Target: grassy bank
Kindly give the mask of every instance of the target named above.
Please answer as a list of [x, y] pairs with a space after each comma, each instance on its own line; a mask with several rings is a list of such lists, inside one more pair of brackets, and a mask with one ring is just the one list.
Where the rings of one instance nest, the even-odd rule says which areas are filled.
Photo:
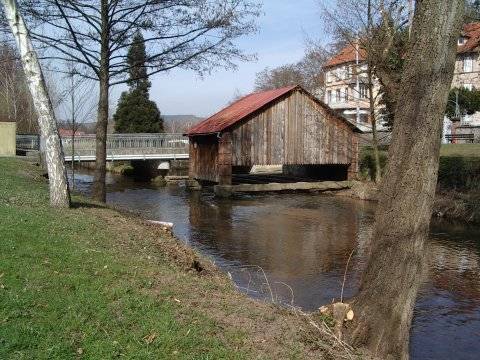
[[108, 359], [117, 357], [143, 359], [338, 359], [348, 357], [346, 348], [332, 339], [326, 329], [318, 331], [309, 320], [320, 321], [299, 313], [252, 300], [237, 292], [227, 277], [217, 271], [211, 263], [180, 244], [173, 236], [141, 220], [98, 205], [79, 197], [74, 197], [74, 207], [68, 211], [48, 208], [47, 184], [35, 166], [16, 159], [0, 159], [0, 359]]
[[440, 152], [441, 157], [452, 157], [456, 156], [465, 157], [475, 157], [480, 158], [480, 144], [476, 143], [472, 144], [443, 144], [441, 148], [441, 154]]

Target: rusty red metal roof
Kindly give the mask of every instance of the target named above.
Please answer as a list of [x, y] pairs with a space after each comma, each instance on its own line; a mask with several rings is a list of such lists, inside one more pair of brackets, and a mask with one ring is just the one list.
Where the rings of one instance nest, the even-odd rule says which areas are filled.
[[203, 135], [221, 132], [259, 110], [265, 106], [285, 95], [289, 93], [293, 90], [300, 87], [298, 85], [286, 87], [262, 92], [253, 93], [242, 98], [203, 121], [189, 129], [189, 131], [185, 134], [189, 136], [196, 135]]

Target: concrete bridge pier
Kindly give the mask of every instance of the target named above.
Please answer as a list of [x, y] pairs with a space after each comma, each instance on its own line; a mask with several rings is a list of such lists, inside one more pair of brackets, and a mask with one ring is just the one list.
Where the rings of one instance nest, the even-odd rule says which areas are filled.
[[188, 175], [188, 160], [132, 160], [131, 164], [136, 174], [151, 178], [152, 179], [160, 176], [164, 178], [167, 176], [182, 177]]

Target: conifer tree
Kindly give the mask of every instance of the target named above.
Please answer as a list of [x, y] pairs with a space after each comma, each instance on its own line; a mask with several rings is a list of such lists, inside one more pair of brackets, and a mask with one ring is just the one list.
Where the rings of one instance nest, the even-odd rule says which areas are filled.
[[127, 60], [129, 67], [129, 78], [127, 82], [130, 90], [123, 92], [119, 100], [116, 112], [113, 118], [115, 122], [115, 131], [119, 133], [152, 133], [163, 132], [163, 120], [157, 107], [156, 103], [149, 99], [149, 91], [151, 84], [148, 78], [146, 64], [147, 56], [144, 39], [140, 31], [137, 31], [127, 54]]

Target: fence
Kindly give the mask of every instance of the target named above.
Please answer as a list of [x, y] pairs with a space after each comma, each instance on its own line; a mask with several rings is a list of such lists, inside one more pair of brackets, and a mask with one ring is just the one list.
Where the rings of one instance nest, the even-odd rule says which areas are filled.
[[[109, 134], [106, 141], [107, 155], [116, 156], [159, 154], [188, 154], [188, 140], [183, 137], [182, 134]], [[75, 157], [95, 156], [96, 148], [96, 140], [95, 135], [82, 135], [75, 137], [74, 149]], [[72, 137], [63, 137], [62, 141], [65, 155], [71, 157], [72, 155]]]
[[36, 134], [24, 134], [20, 135], [16, 135], [16, 146], [17, 150], [39, 150], [40, 146], [40, 136]]
[[[188, 154], [188, 140], [183, 137], [182, 134], [109, 134], [107, 138], [107, 153], [114, 153], [123, 155], [144, 153], [151, 154], [155, 153], [162, 154], [170, 153], [181, 154]], [[79, 135], [74, 138], [74, 146], [75, 156], [94, 156], [96, 147], [96, 139], [95, 135]], [[40, 139], [39, 135], [16, 135], [16, 148], [22, 150], [39, 150], [40, 144]], [[65, 155], [72, 156], [72, 137], [61, 137]]]

